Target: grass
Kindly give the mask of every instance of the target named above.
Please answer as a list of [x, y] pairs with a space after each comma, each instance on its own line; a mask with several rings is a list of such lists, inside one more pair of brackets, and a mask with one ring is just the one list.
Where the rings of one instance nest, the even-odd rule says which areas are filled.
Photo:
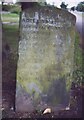
[[12, 13], [8, 13], [4, 14], [2, 12], [1, 16], [2, 22], [17, 22], [18, 24], [19, 20], [19, 15], [17, 14]]

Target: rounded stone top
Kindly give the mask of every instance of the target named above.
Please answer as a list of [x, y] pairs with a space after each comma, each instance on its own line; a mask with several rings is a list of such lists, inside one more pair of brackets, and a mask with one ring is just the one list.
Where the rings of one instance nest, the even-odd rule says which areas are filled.
[[65, 19], [65, 21], [71, 22], [72, 25], [75, 25], [76, 21], [76, 17], [72, 14], [66, 10], [61, 9], [54, 6], [45, 5], [44, 3], [44, 5], [40, 4], [41, 2], [40, 3], [36, 2], [20, 2], [22, 10], [23, 11], [24, 11], [28, 12], [30, 8], [31, 9], [32, 9], [34, 13], [36, 11], [37, 13], [37, 11], [41, 13], [42, 12], [43, 12], [47, 15], [48, 14], [54, 17], [56, 17], [58, 14], [61, 20], [61, 18], [64, 19]]

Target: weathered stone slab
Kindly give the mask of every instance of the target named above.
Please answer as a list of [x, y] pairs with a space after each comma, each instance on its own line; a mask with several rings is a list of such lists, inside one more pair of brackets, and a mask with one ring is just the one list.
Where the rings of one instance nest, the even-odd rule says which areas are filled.
[[19, 111], [24, 111], [31, 112], [35, 110], [42, 110], [48, 107], [50, 107], [54, 110], [62, 108], [68, 105], [69, 99], [69, 92], [72, 79], [73, 64], [74, 58], [74, 51], [75, 31], [75, 17], [66, 11], [63, 11], [53, 7], [34, 6], [32, 7], [22, 11], [21, 15], [20, 28], [20, 33], [19, 52], [18, 50], [19, 56], [17, 72], [17, 80], [16, 101], [16, 110]]

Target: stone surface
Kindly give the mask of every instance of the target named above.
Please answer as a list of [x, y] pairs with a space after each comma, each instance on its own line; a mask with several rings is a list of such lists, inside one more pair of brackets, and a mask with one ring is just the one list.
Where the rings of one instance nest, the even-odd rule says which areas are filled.
[[17, 79], [16, 100], [16, 110], [19, 111], [24, 111], [31, 112], [35, 110], [43, 110], [48, 107], [52, 108], [53, 110], [57, 110], [62, 108], [68, 105], [69, 99], [69, 92], [71, 84], [72, 79], [73, 81], [72, 75], [73, 67], [74, 55], [74, 51], [75, 31], [75, 17], [66, 11], [63, 11], [59, 9], [52, 7], [34, 6], [32, 7], [22, 11], [21, 15], [20, 26], [20, 34], [19, 49], [18, 51], [19, 55], [17, 73]]

